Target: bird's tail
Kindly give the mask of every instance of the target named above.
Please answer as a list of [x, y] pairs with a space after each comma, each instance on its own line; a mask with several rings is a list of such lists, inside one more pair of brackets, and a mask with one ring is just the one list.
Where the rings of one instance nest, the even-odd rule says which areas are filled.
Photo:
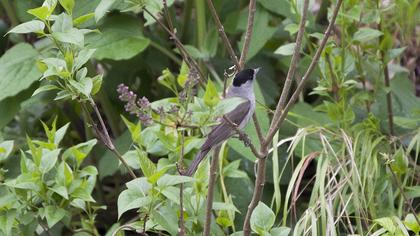
[[207, 149], [205, 150], [200, 150], [200, 152], [196, 155], [189, 168], [185, 174], [187, 176], [192, 176], [196, 171], [197, 170], [199, 165], [204, 158], [205, 158], [207, 154], [211, 149]]

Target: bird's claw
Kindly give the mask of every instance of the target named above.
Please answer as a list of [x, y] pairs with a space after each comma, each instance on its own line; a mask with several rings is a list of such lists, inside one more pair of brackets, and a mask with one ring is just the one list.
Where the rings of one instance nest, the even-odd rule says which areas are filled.
[[247, 147], [249, 147], [251, 143], [251, 141], [249, 137], [244, 133], [243, 133], [239, 135], [239, 139], [245, 143], [243, 144]]

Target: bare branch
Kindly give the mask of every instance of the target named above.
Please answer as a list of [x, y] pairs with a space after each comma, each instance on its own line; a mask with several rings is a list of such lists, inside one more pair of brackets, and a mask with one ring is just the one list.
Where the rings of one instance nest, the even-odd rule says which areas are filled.
[[146, 8], [143, 8], [144, 12], [145, 12], [151, 16], [171, 37], [174, 41], [182, 56], [186, 63], [188, 64], [189, 68], [193, 68], [199, 72], [200, 76], [200, 86], [205, 87], [205, 77], [198, 64], [195, 60], [195, 59], [191, 57], [186, 49], [177, 36], [172, 30], [167, 27], [155, 16]]
[[283, 88], [280, 99], [277, 104], [276, 108], [268, 133], [267, 137], [265, 140], [267, 143], [270, 142], [271, 138], [268, 138], [277, 131], [276, 126], [277, 120], [282, 112], [289, 94], [294, 76], [297, 68], [300, 57], [300, 52], [303, 38], [305, 30], [305, 25], [307, 16], [309, 1], [305, 0], [304, 3], [303, 11], [299, 25], [299, 29], [296, 40], [296, 43], [292, 57], [291, 62]]
[[241, 55], [239, 62], [239, 69], [242, 69], [244, 66], [249, 49], [252, 35], [253, 30], [254, 18], [256, 10], [256, 0], [250, 0], [249, 3], [248, 20], [247, 27], [245, 35], [244, 42]]
[[206, 202], [205, 221], [203, 236], [209, 236], [210, 234], [211, 223], [212, 213], [213, 202], [214, 192], [214, 186], [216, 181], [218, 165], [219, 158], [219, 154], [221, 149], [220, 145], [214, 149], [210, 167], [210, 173], [209, 177], [208, 190]]
[[277, 113], [278, 115], [277, 119], [273, 118], [272, 125], [274, 121], [274, 126], [269, 132], [266, 137], [266, 140], [271, 140], [278, 129], [286, 117], [288, 112], [294, 103], [297, 99], [305, 84], [307, 79], [314, 69], [317, 64], [323, 50], [324, 49], [331, 32], [334, 26], [335, 21], [337, 17], [341, 4], [343, 0], [338, 0], [336, 5], [330, 22], [324, 34], [324, 36], [312, 60], [310, 65], [302, 78], [293, 94], [284, 109]]
[[240, 67], [237, 56], [236, 55], [234, 51], [224, 30], [224, 28], [221, 22], [214, 6], [212, 0], [207, 0], [207, 3], [208, 5], [213, 18], [218, 28], [218, 30], [219, 34], [222, 39], [227, 50], [231, 59], [238, 69], [240, 68]]

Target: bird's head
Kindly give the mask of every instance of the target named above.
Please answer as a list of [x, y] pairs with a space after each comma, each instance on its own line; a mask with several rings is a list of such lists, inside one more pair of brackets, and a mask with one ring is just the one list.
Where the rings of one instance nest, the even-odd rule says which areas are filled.
[[257, 74], [261, 68], [259, 67], [260, 68], [252, 69], [245, 69], [236, 74], [233, 80], [233, 84], [231, 84], [235, 87], [241, 87], [245, 85], [249, 85], [252, 84], [252, 83], [256, 77]]

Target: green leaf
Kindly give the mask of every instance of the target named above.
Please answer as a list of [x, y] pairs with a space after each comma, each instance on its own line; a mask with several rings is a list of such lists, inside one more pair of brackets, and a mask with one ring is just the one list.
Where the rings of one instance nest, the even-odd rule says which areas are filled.
[[65, 32], [70, 31], [73, 27], [72, 17], [64, 13], [61, 13], [57, 18], [51, 29], [52, 29], [52, 32]]
[[44, 149], [42, 151], [42, 156], [41, 161], [39, 167], [40, 171], [44, 174], [51, 170], [54, 166], [57, 161], [58, 157], [59, 154], [61, 150], [59, 149], [52, 150]]
[[276, 49], [274, 53], [277, 54], [285, 56], [289, 56], [293, 54], [295, 46], [296, 46], [296, 43], [288, 43], [290, 44], [286, 44], [281, 46], [277, 49]]
[[183, 183], [192, 182], [194, 181], [194, 178], [187, 176], [173, 175], [165, 174], [157, 181], [157, 185], [160, 186], [170, 186], [179, 184]]
[[417, 235], [419, 234], [420, 230], [420, 226], [417, 222], [416, 218], [415, 217], [412, 213], [410, 213], [405, 217], [404, 224], [408, 229], [412, 231]]
[[398, 174], [403, 174], [407, 172], [408, 166], [408, 159], [403, 150], [401, 148], [394, 154], [393, 159], [393, 160], [391, 163], [391, 169]]
[[383, 35], [384, 34], [380, 31], [375, 29], [367, 28], [360, 28], [353, 36], [353, 40], [356, 41], [363, 43], [374, 39], [379, 37]]
[[138, 153], [140, 152], [133, 150], [131, 150], [127, 152], [122, 156], [123, 158], [130, 167], [134, 169], [140, 169], [140, 162]]
[[101, 60], [105, 59], [122, 60], [130, 59], [146, 49], [151, 41], [144, 37], [141, 30], [138, 20], [136, 18], [124, 15], [117, 15], [108, 18], [100, 28], [101, 34], [89, 35], [87, 36], [88, 47], [97, 49], [94, 55], [95, 59]]
[[287, 227], [275, 227], [277, 228], [272, 228], [270, 232], [271, 236], [288, 236], [290, 233], [291, 229]]
[[16, 210], [12, 210], [12, 209], [10, 210], [2, 210], [0, 213], [0, 228], [2, 232], [6, 235], [12, 235], [12, 228], [17, 214]]
[[216, 86], [213, 83], [210, 79], [209, 79], [207, 83], [206, 89], [204, 94], [203, 99], [206, 105], [212, 107], [216, 105], [220, 100]]
[[148, 196], [144, 197], [142, 194], [137, 191], [134, 191], [130, 189], [129, 189], [122, 191], [118, 198], [118, 219], [120, 218], [123, 213], [129, 210], [138, 208], [146, 206], [150, 204], [151, 200]]
[[28, 10], [27, 12], [32, 15], [38, 18], [43, 21], [48, 19], [52, 13], [54, 11], [47, 6], [42, 6], [40, 7]]
[[100, 90], [102, 85], [103, 77], [103, 76], [104, 75], [100, 74], [92, 78], [93, 87], [92, 88], [91, 94], [93, 95], [97, 94]]
[[84, 45], [84, 35], [82, 31], [75, 28], [73, 28], [68, 31], [64, 32], [53, 32], [52, 35], [55, 39], [63, 43], [67, 43], [77, 45], [75, 46], [83, 47]]
[[95, 18], [96, 22], [103, 18], [110, 8], [117, 2], [119, 2], [119, 0], [101, 0], [101, 1], [97, 7], [96, 6], [95, 13]]
[[170, 235], [178, 235], [178, 218], [176, 209], [172, 207], [168, 206], [163, 206], [158, 209], [154, 209], [152, 212], [151, 218], [158, 224], [163, 227], [166, 231], [168, 231]]
[[141, 135], [141, 123], [139, 120], [136, 125], [125, 118], [125, 117], [121, 115], [121, 117], [123, 120], [123, 121], [128, 129], [131, 135], [131, 138], [133, 142], [139, 145], [140, 145]]
[[177, 81], [180, 86], [183, 87], [185, 86], [185, 82], [187, 81], [188, 77], [189, 69], [186, 63], [183, 60], [181, 67], [179, 75], [177, 77]]
[[61, 220], [62, 220], [66, 213], [67, 212], [63, 209], [59, 207], [50, 205], [44, 208], [44, 214], [47, 221], [48, 227], [50, 228], [52, 227]]
[[56, 90], [60, 89], [58, 87], [54, 85], [48, 84], [49, 85], [45, 85], [40, 87], [33, 92], [32, 96], [34, 96], [40, 93], [52, 90]]
[[375, 219], [374, 222], [378, 224], [388, 231], [390, 233], [393, 235], [397, 230], [397, 228], [394, 222], [391, 217], [382, 217], [384, 218]]
[[42, 33], [44, 29], [45, 25], [42, 21], [36, 20], [31, 20], [33, 21], [26, 22], [18, 25], [9, 31], [7, 34], [12, 33], [22, 34], [31, 33]]
[[252, 230], [257, 233], [261, 235], [265, 232], [268, 232], [274, 224], [275, 218], [275, 216], [272, 210], [262, 202], [259, 202], [257, 206], [254, 210], [251, 216], [250, 222]]
[[13, 149], [14, 141], [12, 140], [7, 140], [9, 141], [4, 141], [0, 143], [0, 162], [6, 159], [11, 153]]
[[95, 139], [93, 139], [86, 142], [78, 144], [66, 150], [63, 154], [63, 159], [65, 160], [70, 157], [74, 158], [77, 162], [79, 166], [82, 162], [87, 156], [93, 147], [95, 144], [96, 146], [97, 140]]
[[403, 128], [410, 129], [416, 129], [418, 126], [419, 128], [420, 120], [420, 119], [416, 118], [411, 118], [398, 116], [394, 116], [394, 120], [395, 124]]
[[58, 194], [64, 198], [68, 200], [69, 199], [68, 196], [68, 192], [66, 187], [59, 185], [54, 185], [53, 187], [49, 187], [49, 189]]
[[89, 49], [85, 48], [80, 51], [75, 59], [73, 67], [74, 70], [79, 70], [85, 63], [89, 61], [89, 60], [92, 56], [95, 53], [96, 49]]
[[153, 175], [156, 171], [156, 167], [154, 163], [148, 158], [147, 153], [139, 149], [137, 149], [138, 155], [140, 159], [140, 167], [144, 175], [144, 176], [149, 177]]
[[75, 4], [74, 0], [59, 0], [60, 4], [66, 11], [69, 15], [72, 15], [72, 12]]
[[73, 24], [76, 26], [80, 26], [82, 24], [86, 22], [95, 16], [95, 14], [93, 13], [89, 13], [84, 15], [83, 15], [73, 20]]
[[64, 136], [70, 124], [71, 123], [68, 123], [66, 124], [55, 132], [54, 137], [54, 145], [55, 143], [58, 147], [59, 142], [60, 143]]

